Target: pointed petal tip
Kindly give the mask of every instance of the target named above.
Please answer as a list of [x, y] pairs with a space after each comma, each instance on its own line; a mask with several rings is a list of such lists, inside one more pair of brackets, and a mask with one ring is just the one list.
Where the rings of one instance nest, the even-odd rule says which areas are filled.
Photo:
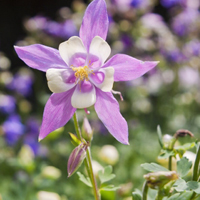
[[16, 52], [17, 52], [17, 51], [20, 47], [15, 45], [13, 46]]
[[156, 65], [161, 62], [159, 61], [155, 61], [154, 62]]
[[39, 142], [44, 139], [40, 137], [38, 138], [38, 142]]
[[125, 145], [130, 145], [129, 141], [123, 141], [125, 142], [120, 142], [123, 143]]

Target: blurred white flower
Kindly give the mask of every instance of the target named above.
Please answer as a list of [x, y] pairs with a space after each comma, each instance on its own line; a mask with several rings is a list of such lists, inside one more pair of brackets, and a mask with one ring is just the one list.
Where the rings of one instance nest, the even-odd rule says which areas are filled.
[[48, 166], [44, 167], [42, 171], [42, 175], [47, 178], [53, 179], [57, 179], [60, 178], [61, 174], [61, 171], [55, 167], [53, 166]]
[[37, 196], [38, 200], [61, 200], [61, 197], [56, 193], [43, 191], [39, 191], [37, 194]]
[[8, 70], [10, 67], [11, 63], [9, 59], [1, 53], [0, 54], [0, 69], [3, 70]]
[[92, 164], [94, 175], [97, 176], [98, 175], [98, 171], [103, 170], [104, 169], [102, 165], [100, 165], [97, 161], [93, 160], [92, 159]]
[[106, 163], [112, 165], [114, 165], [118, 162], [119, 158], [119, 154], [117, 150], [114, 146], [110, 145], [104, 145], [101, 149], [99, 153], [99, 158]]

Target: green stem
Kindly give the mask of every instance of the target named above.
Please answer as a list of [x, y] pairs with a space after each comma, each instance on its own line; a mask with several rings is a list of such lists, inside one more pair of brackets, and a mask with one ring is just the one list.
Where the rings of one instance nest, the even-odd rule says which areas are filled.
[[193, 171], [193, 181], [197, 181], [198, 179], [198, 175], [199, 175], [198, 171], [199, 169], [200, 155], [200, 146], [198, 143], [198, 147], [195, 161]]
[[193, 194], [191, 198], [191, 200], [194, 200], [196, 196], [196, 193], [194, 191]]
[[156, 199], [157, 200], [162, 200], [163, 198], [163, 194], [162, 190], [159, 189], [158, 192]]
[[168, 168], [171, 172], [172, 168], [172, 156], [169, 156]]
[[92, 160], [90, 148], [89, 146], [86, 151], [87, 155], [86, 153], [86, 158], [88, 162], [88, 165], [90, 169], [90, 176], [93, 187], [94, 192], [96, 200], [100, 200], [100, 195], [98, 191], [96, 179], [93, 171], [92, 164]]
[[[96, 179], [93, 172], [92, 164], [92, 160], [91, 155], [90, 148], [89, 145], [86, 151], [86, 156], [85, 165], [89, 176], [92, 184], [95, 198], [95, 200], [100, 200], [100, 197], [97, 186]], [[82, 141], [83, 141], [80, 128], [78, 122], [78, 120], [76, 112], [75, 112], [73, 116], [74, 124], [77, 135], [78, 138]]]
[[76, 112], [75, 112], [73, 116], [74, 124], [77, 135], [80, 141], [82, 141], [82, 137], [80, 128], [78, 122], [78, 120]]
[[147, 200], [147, 196], [148, 190], [147, 182], [146, 180], [143, 186], [142, 192], [143, 196], [142, 195], [142, 200]]

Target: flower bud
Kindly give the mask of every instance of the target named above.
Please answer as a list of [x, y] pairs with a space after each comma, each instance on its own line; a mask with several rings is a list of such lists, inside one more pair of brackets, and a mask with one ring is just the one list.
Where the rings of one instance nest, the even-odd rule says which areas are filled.
[[84, 117], [82, 129], [82, 137], [87, 141], [91, 141], [93, 136], [93, 131], [91, 127], [87, 118], [85, 117]]
[[77, 170], [81, 165], [86, 156], [86, 150], [88, 146], [86, 145], [88, 144], [82, 143], [74, 149], [71, 154], [68, 160], [68, 167], [67, 165], [68, 173], [68, 177], [69, 177], [77, 171]]
[[187, 135], [191, 137], [195, 137], [194, 136], [190, 131], [183, 129], [181, 129], [177, 131], [176, 132], [174, 135], [175, 138], [184, 137], [188, 136]]
[[179, 179], [178, 178], [178, 174], [174, 171], [157, 171], [159, 172], [155, 172], [149, 173], [145, 175], [144, 176], [144, 177], [147, 181], [148, 188], [149, 187], [153, 189], [157, 189], [162, 187], [169, 182], [173, 180]]
[[173, 149], [174, 144], [176, 140], [175, 138], [168, 134], [165, 134], [163, 137], [163, 144], [165, 149]]

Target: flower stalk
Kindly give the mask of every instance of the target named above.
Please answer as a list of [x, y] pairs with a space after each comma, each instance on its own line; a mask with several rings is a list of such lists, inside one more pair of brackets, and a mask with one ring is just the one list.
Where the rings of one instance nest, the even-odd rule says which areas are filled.
[[146, 180], [143, 186], [142, 193], [142, 200], [147, 200], [148, 186], [147, 182]]
[[[92, 159], [91, 154], [90, 147], [89, 145], [86, 151], [86, 156], [85, 165], [89, 176], [92, 184], [95, 198], [95, 200], [100, 200], [100, 196], [99, 194], [97, 185], [92, 166]], [[83, 143], [84, 141], [84, 139], [82, 137], [80, 128], [78, 122], [78, 120], [76, 112], [75, 112], [73, 116], [74, 124], [78, 139], [79, 138]]]
[[199, 173], [198, 175], [199, 169], [200, 155], [200, 144], [198, 144], [197, 152], [196, 159], [194, 164], [193, 173], [193, 181], [197, 181], [199, 177]]

